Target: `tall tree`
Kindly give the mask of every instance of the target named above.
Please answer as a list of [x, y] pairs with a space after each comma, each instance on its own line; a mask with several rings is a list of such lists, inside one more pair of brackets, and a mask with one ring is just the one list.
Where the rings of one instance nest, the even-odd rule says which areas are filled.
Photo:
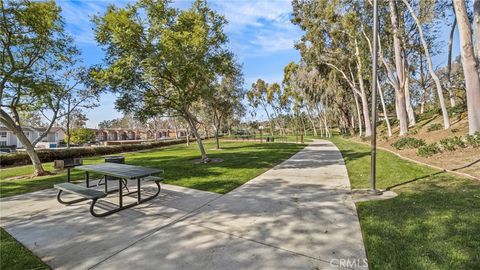
[[[65, 33], [64, 24], [60, 15], [60, 8], [52, 1], [45, 2], [27, 1], [8, 1], [0, 0], [0, 37], [1, 49], [0, 57], [1, 61], [0, 98], [0, 122], [12, 131], [25, 148], [32, 162], [35, 176], [46, 174], [35, 150], [35, 145], [47, 135], [53, 125], [61, 115], [62, 104], [69, 91], [61, 85], [61, 80], [70, 68], [75, 65], [79, 51], [72, 45], [73, 41], [71, 37]], [[31, 142], [24, 133], [22, 128], [25, 126], [20, 117], [19, 111], [35, 111], [50, 115], [47, 129], [37, 138]]]
[[437, 91], [437, 94], [439, 99], [439, 103], [442, 113], [444, 125], [444, 129], [450, 128], [450, 123], [449, 118], [444, 99], [443, 93], [443, 89], [440, 81], [434, 70], [432, 62], [430, 55], [430, 51], [428, 45], [424, 36], [422, 26], [414, 11], [412, 7], [407, 0], [402, 0], [406, 6], [414, 20], [417, 26], [419, 35], [424, 51], [429, 71], [432, 78], [434, 80]]
[[84, 82], [88, 83], [85, 70], [83, 68], [79, 68], [70, 71], [65, 77], [61, 86], [67, 91], [67, 93], [62, 104], [62, 113], [65, 117], [64, 125], [66, 129], [67, 143], [66, 141], [67, 148], [70, 148], [70, 133], [72, 120], [78, 119], [84, 116], [82, 109], [91, 109], [98, 106], [99, 96], [100, 92], [96, 89], [82, 84]]
[[472, 41], [472, 34], [470, 21], [468, 17], [465, 1], [461, 0], [453, 0], [459, 33], [460, 39], [460, 50], [465, 78], [467, 98], [467, 105], [468, 117], [469, 133], [472, 134], [480, 130], [480, 79]]
[[214, 92], [211, 97], [204, 101], [206, 105], [206, 109], [212, 120], [212, 124], [215, 133], [216, 149], [220, 149], [219, 134], [221, 126], [227, 119], [235, 114], [241, 114], [243, 110], [242, 100], [244, 95], [243, 85], [243, 79], [241, 73], [240, 68], [237, 68], [236, 71], [222, 78], [220, 82], [215, 84], [213, 88], [212, 88]]
[[255, 83], [252, 84], [251, 89], [247, 93], [247, 99], [252, 107], [255, 108], [261, 107], [264, 111], [270, 124], [270, 130], [271, 136], [274, 136], [275, 126], [273, 117], [269, 109], [268, 99], [267, 94], [268, 96], [268, 90], [269, 86], [266, 82], [259, 78]]
[[120, 94], [120, 98], [116, 102], [117, 108], [140, 116], [164, 114], [183, 117], [195, 136], [203, 162], [209, 161], [197, 128], [198, 119], [194, 110], [195, 104], [210, 93], [210, 87], [217, 78], [233, 68], [232, 53], [226, 48], [227, 38], [223, 30], [226, 20], [208, 7], [206, 1], [198, 0], [188, 9], [180, 11], [170, 7], [167, 0], [144, 0], [121, 8], [111, 5], [103, 16], [94, 17], [96, 39], [99, 44], [106, 47], [105, 66], [92, 74], [99, 84], [107, 87], [111, 90]]

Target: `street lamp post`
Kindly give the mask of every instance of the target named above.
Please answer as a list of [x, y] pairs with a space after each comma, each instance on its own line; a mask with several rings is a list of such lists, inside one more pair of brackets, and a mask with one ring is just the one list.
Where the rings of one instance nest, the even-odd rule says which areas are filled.
[[373, 34], [372, 65], [372, 114], [371, 127], [372, 131], [371, 140], [371, 174], [370, 172], [371, 180], [370, 178], [371, 186], [370, 193], [375, 194], [382, 194], [376, 188], [376, 132], [377, 110], [377, 76], [378, 78], [377, 69], [377, 64], [378, 26], [378, 5], [377, 0], [373, 0]]

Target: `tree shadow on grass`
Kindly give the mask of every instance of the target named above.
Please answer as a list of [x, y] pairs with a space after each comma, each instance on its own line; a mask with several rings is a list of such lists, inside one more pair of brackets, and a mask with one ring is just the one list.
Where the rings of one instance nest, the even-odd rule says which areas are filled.
[[416, 182], [410, 182], [411, 185], [401, 187], [402, 191], [399, 196], [393, 199], [383, 201], [359, 203], [358, 208], [371, 269], [477, 269], [480, 264], [478, 253], [480, 249], [480, 203], [480, 185], [467, 179], [453, 178], [447, 174], [440, 172], [422, 178], [426, 181]]

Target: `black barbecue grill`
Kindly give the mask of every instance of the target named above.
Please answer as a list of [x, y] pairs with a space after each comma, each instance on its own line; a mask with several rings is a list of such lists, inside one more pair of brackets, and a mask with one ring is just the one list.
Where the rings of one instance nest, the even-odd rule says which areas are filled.
[[70, 182], [70, 173], [72, 167], [73, 169], [76, 165], [77, 166], [83, 165], [83, 160], [80, 158], [68, 158], [66, 159], [54, 160], [54, 169], [59, 170], [67, 169], [67, 181]]

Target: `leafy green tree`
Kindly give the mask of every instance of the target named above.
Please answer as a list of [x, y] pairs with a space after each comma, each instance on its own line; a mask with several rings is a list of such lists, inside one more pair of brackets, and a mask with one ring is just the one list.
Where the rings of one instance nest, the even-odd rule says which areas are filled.
[[247, 93], [247, 99], [251, 106], [256, 109], [256, 108], [261, 107], [264, 111], [270, 124], [270, 130], [271, 136], [274, 136], [274, 132], [275, 128], [273, 116], [271, 114], [269, 110], [268, 99], [268, 90], [269, 86], [263, 79], [259, 79], [254, 83], [252, 84], [251, 88]]
[[104, 66], [91, 73], [100, 87], [107, 87], [121, 96], [116, 102], [116, 107], [126, 112], [132, 112], [141, 118], [147, 118], [156, 115], [180, 116], [185, 119], [196, 138], [203, 160], [207, 162], [208, 158], [196, 125], [199, 121], [194, 110], [195, 104], [211, 94], [211, 86], [217, 78], [233, 69], [232, 53], [226, 48], [227, 38], [223, 30], [226, 20], [207, 6], [206, 1], [196, 0], [189, 9], [180, 11], [170, 7], [167, 0], [143, 0], [122, 8], [111, 5], [103, 16], [94, 17], [96, 41], [107, 49]]
[[70, 133], [70, 137], [69, 139], [72, 143], [77, 144], [83, 144], [93, 142], [97, 139], [96, 138], [95, 131], [85, 128], [78, 128], [76, 129], [72, 129]]
[[235, 71], [222, 78], [220, 82], [215, 84], [213, 88], [214, 93], [213, 93], [212, 97], [205, 100], [205, 109], [211, 117], [213, 126], [215, 133], [216, 145], [216, 149], [220, 149], [219, 138], [219, 134], [221, 127], [221, 125], [234, 115], [239, 115], [243, 113], [243, 107], [242, 100], [244, 95], [243, 84], [243, 79], [241, 73], [240, 67], [237, 67]]
[[[8, 1], [0, 0], [0, 74], [0, 122], [14, 133], [25, 148], [34, 166], [34, 175], [42, 175], [46, 173], [43, 168], [34, 147], [40, 141], [46, 136], [55, 122], [62, 116], [61, 111], [65, 98], [68, 94], [68, 89], [64, 88], [63, 82], [71, 67], [75, 65], [79, 53], [77, 49], [72, 45], [73, 41], [71, 37], [65, 33], [64, 24], [60, 15], [60, 8], [52, 1], [39, 2], [35, 1]], [[31, 142], [25, 135], [22, 128], [26, 123], [22, 121], [20, 112], [39, 112], [45, 115], [50, 113], [48, 127], [38, 138]]]

